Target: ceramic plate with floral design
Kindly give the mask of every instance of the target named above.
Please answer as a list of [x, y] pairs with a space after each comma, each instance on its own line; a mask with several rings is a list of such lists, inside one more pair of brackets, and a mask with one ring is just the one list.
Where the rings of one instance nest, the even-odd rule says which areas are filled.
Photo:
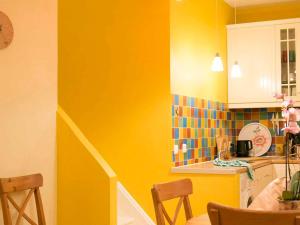
[[239, 135], [238, 140], [251, 140], [253, 144], [253, 148], [254, 156], [261, 156], [266, 153], [269, 149], [271, 145], [272, 141], [272, 137], [270, 132], [268, 128], [265, 126], [259, 123], [250, 123], [242, 128]]

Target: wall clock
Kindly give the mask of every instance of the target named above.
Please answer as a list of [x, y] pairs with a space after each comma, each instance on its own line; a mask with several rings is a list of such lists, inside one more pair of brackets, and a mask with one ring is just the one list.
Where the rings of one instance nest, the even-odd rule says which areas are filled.
[[13, 26], [10, 19], [9, 19], [7, 15], [0, 11], [0, 49], [3, 49], [9, 46], [11, 43], [13, 39], [14, 33]]

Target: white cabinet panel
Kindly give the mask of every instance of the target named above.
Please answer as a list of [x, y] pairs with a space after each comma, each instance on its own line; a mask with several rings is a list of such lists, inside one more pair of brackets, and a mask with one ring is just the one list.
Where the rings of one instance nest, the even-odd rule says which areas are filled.
[[[278, 178], [285, 177], [285, 164], [272, 164], [274, 165], [270, 165], [259, 168], [254, 170], [254, 181], [250, 180], [247, 174], [247, 173], [240, 174], [240, 207], [243, 208], [247, 208], [249, 200], [254, 198], [270, 183], [275, 179]], [[295, 172], [300, 170], [300, 164], [292, 164], [290, 165], [291, 171], [291, 175], [295, 174]]]
[[254, 181], [250, 180], [247, 174], [248, 173], [243, 173], [241, 174], [240, 175], [240, 208], [247, 208], [248, 206], [249, 199], [251, 199], [252, 198], [253, 182]]
[[[273, 164], [273, 179], [282, 178], [280, 177], [285, 177], [285, 164]], [[291, 175], [295, 174], [295, 172], [300, 170], [300, 164], [291, 164], [290, 167], [291, 171]]]
[[268, 165], [254, 170], [254, 181], [250, 180], [246, 172], [240, 175], [240, 207], [243, 208], [247, 208], [248, 206], [249, 201], [253, 200], [273, 179], [273, 169], [272, 165]]
[[[228, 98], [229, 108], [250, 108], [273, 107], [280, 107], [280, 102], [273, 98], [275, 93], [280, 93], [285, 92], [297, 101], [296, 106], [300, 106], [300, 72], [295, 72], [300, 70], [300, 60], [297, 59], [300, 57], [300, 19], [283, 20], [233, 25], [227, 26], [228, 40]], [[239, 64], [242, 72], [241, 78], [232, 78], [230, 72], [236, 60]], [[284, 36], [286, 33], [286, 39]]]
[[271, 165], [267, 165], [269, 166], [266, 166], [259, 168], [255, 170], [255, 180], [257, 184], [257, 185], [253, 194], [253, 197], [255, 197], [270, 183], [273, 179], [273, 166]]
[[[228, 29], [228, 67], [229, 71], [228, 76], [228, 94], [229, 104], [240, 103], [256, 103], [275, 102], [273, 97], [275, 90], [275, 43], [276, 45], [275, 36], [275, 26], [261, 26], [259, 27], [251, 27], [232, 29]], [[231, 78], [231, 67], [237, 60], [242, 70], [242, 77], [238, 78]]]

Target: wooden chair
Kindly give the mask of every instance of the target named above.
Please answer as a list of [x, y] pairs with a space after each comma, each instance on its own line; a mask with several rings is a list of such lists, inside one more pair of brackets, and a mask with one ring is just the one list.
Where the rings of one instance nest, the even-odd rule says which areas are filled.
[[209, 203], [207, 207], [208, 213], [211, 221], [211, 225], [300, 225], [300, 211], [290, 210], [292, 211], [261, 211], [257, 210], [241, 209], [233, 208], [213, 203]]
[[[165, 225], [165, 218], [170, 225], [175, 225], [179, 212], [183, 203], [184, 206], [187, 224], [192, 225], [197, 225], [200, 217], [193, 217], [190, 202], [188, 196], [193, 193], [192, 183], [190, 179], [185, 179], [178, 181], [154, 185], [152, 189], [152, 196], [156, 215], [157, 225]], [[179, 199], [173, 219], [171, 219], [166, 210], [163, 204], [164, 200], [165, 201], [178, 198]]]
[[[35, 199], [38, 221], [38, 225], [42, 225], [46, 225], [45, 219], [39, 187], [43, 186], [43, 177], [39, 173], [34, 175], [25, 176], [21, 177], [9, 178], [0, 179], [0, 195], [3, 214], [4, 221], [4, 225], [13, 225], [10, 211], [9, 206], [9, 201], [13, 207], [18, 211], [18, 216], [15, 225], [20, 225], [23, 218], [31, 225], [37, 225], [25, 212], [25, 210], [33, 194]], [[12, 193], [24, 191], [28, 191], [29, 191], [27, 196], [21, 206], [16, 203], [10, 195]]]

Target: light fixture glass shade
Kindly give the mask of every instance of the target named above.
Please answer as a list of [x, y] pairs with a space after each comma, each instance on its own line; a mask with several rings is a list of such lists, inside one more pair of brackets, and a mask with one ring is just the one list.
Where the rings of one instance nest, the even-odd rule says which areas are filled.
[[237, 61], [236, 61], [232, 67], [231, 73], [231, 77], [234, 78], [240, 78], [242, 75], [240, 66]]
[[221, 58], [218, 52], [213, 60], [212, 64], [211, 69], [213, 72], [220, 72], [224, 71], [223, 63]]

